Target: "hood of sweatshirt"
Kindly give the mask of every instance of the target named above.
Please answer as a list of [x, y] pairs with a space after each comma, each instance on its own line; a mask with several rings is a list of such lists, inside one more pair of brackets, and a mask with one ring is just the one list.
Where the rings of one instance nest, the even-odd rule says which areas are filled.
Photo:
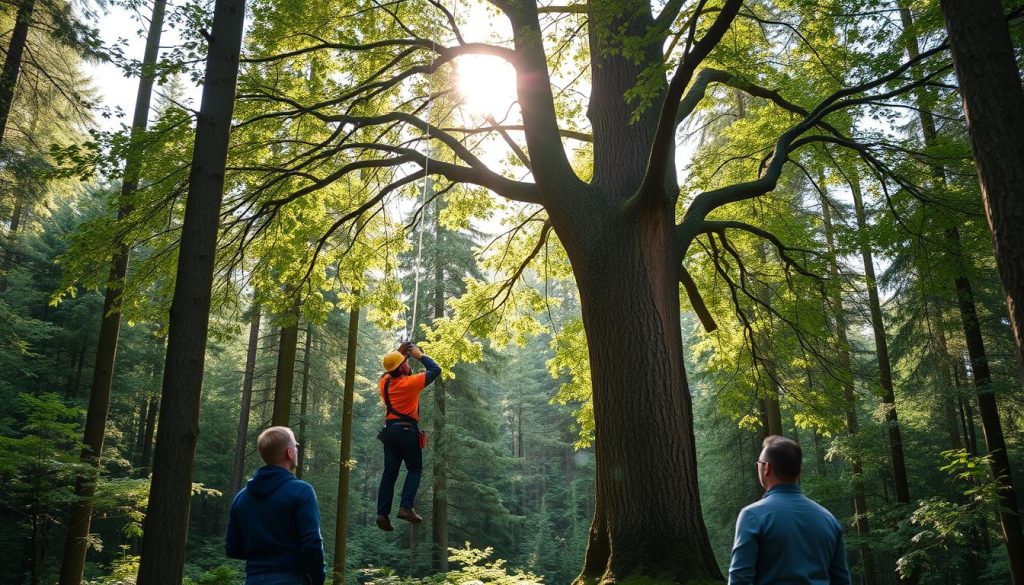
[[272, 494], [283, 485], [289, 482], [297, 479], [292, 473], [279, 466], [273, 465], [266, 465], [259, 468], [247, 484], [247, 491], [254, 496], [260, 498], [264, 498]]

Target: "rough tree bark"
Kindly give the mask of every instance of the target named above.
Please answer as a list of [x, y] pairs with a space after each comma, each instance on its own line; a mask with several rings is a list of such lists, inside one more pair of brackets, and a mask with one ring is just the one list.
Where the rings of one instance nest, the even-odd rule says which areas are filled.
[[357, 350], [358, 344], [358, 328], [360, 316], [360, 291], [357, 289], [352, 292], [357, 301], [350, 310], [347, 342], [344, 384], [344, 394], [342, 406], [342, 426], [336, 519], [337, 517], [334, 556], [333, 575], [335, 583], [343, 583], [345, 577], [349, 492], [350, 479], [352, 466], [351, 454], [352, 446], [352, 427]]
[[[59, 580], [60, 585], [79, 585], [82, 581], [97, 478], [103, 446], [121, 321], [120, 304], [121, 284], [127, 273], [130, 249], [122, 242], [117, 242], [109, 273], [87, 412], [81, 461], [89, 466], [91, 471], [76, 476], [75, 500], [70, 507], [64, 553]], [[153, 69], [157, 61], [165, 11], [166, 0], [154, 0], [148, 31], [131, 130], [131, 140], [138, 140], [147, 127], [155, 75]], [[137, 189], [142, 154], [137, 147], [130, 151], [126, 161], [118, 214], [119, 220], [131, 213], [133, 197]], [[0, 95], [0, 109], [4, 105]]]
[[238, 429], [237, 428], [233, 468], [230, 492], [231, 496], [239, 492], [244, 475], [245, 459], [247, 448], [247, 440], [252, 398], [252, 392], [259, 341], [259, 334], [261, 318], [261, 308], [257, 305], [251, 308], [250, 328], [247, 346], [245, 369], [243, 378]]
[[[977, 0], [973, 2], [942, 0], [940, 4], [948, 32], [954, 67], [958, 79], [984, 203], [1000, 275], [1002, 279], [1018, 354], [1018, 361], [1024, 378], [1024, 232], [1021, 228], [1024, 223], [1024, 143], [1020, 138], [1024, 133], [1024, 92], [1002, 4], [999, 0]], [[1015, 574], [1024, 569], [1024, 555], [1019, 555]]]
[[170, 312], [167, 355], [162, 387], [160, 429], [156, 444], [154, 466], [137, 585], [160, 585], [180, 582], [183, 576], [194, 459], [199, 430], [198, 421], [211, 301], [211, 291], [228, 146], [244, 21], [245, 0], [215, 0], [205, 79], [196, 131], [173, 297]]

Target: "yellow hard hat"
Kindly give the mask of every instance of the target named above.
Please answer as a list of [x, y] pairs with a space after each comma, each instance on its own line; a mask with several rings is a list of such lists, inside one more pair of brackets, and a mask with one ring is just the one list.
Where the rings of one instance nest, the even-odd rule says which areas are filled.
[[385, 371], [390, 372], [396, 369], [406, 360], [406, 356], [405, 356], [396, 350], [388, 353], [382, 359], [382, 364]]

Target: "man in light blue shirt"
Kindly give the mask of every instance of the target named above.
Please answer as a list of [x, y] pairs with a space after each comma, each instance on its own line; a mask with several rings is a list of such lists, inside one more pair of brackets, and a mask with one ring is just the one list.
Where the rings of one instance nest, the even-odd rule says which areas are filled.
[[729, 585], [763, 584], [784, 585], [851, 585], [842, 526], [829, 511], [804, 495], [797, 484], [801, 472], [802, 454], [800, 446], [793, 440], [774, 435], [766, 438], [757, 463], [759, 480], [766, 492], [761, 500], [744, 508], [738, 516], [729, 575]]

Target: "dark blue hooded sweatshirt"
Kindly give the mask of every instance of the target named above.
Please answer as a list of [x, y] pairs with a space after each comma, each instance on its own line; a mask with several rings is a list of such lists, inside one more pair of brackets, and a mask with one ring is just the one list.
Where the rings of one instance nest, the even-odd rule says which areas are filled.
[[258, 469], [245, 488], [236, 495], [230, 509], [225, 548], [228, 557], [246, 561], [246, 574], [290, 573], [307, 575], [312, 585], [323, 585], [325, 578], [325, 569], [323, 547], [319, 524], [319, 512], [315, 492], [310, 484], [298, 479], [289, 471], [275, 465], [267, 465]]

